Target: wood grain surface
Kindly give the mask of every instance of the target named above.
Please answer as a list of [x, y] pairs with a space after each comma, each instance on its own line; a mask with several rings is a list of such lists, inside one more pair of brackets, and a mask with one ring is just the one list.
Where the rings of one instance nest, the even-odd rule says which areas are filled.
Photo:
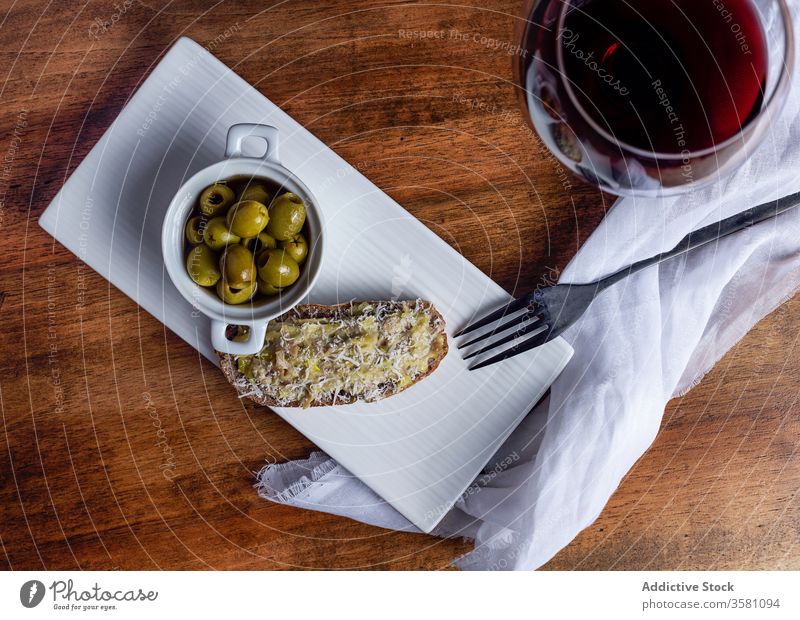
[[[2, 161], [0, 177], [0, 304], [3, 314], [0, 396], [4, 430], [0, 438], [0, 565], [9, 569], [267, 569], [312, 568], [442, 569], [471, 547], [465, 542], [389, 532], [341, 518], [266, 503], [255, 496], [252, 472], [266, 461], [304, 457], [314, 446], [269, 411], [240, 402], [215, 368], [41, 230], [35, 220], [168, 47], [182, 34], [194, 38], [314, 133], [510, 292], [525, 290], [564, 266], [604, 215], [611, 199], [562, 174], [524, 125], [516, 103], [508, 48], [519, 1], [445, 3], [359, 2], [354, 0], [265, 2], [140, 1], [48, 3], [43, 0], [3, 0], [0, 25]], [[794, 298], [759, 324], [693, 391], [669, 404], [658, 440], [626, 478], [598, 520], [545, 566], [551, 569], [800, 569], [800, 478], [798, 398], [800, 301]], [[175, 466], [164, 470], [164, 446], [168, 446]]]

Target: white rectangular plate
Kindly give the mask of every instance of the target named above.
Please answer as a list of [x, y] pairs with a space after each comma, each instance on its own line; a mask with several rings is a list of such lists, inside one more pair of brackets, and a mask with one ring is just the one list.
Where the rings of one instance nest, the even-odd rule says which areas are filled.
[[[40, 217], [40, 226], [214, 363], [218, 361], [210, 345], [207, 319], [196, 316], [168, 279], [161, 259], [160, 232], [163, 215], [173, 194], [186, 179], [200, 169], [222, 159], [228, 126], [245, 121], [277, 126], [281, 134], [280, 157], [284, 165], [301, 177], [317, 197], [326, 219], [327, 257], [321, 276], [308, 302], [330, 304], [356, 299], [420, 298], [432, 301], [446, 318], [449, 335], [477, 312], [508, 301], [509, 295], [311, 134], [196, 43], [184, 37], [168, 52]], [[423, 531], [430, 531], [479, 473], [483, 466], [565, 366], [573, 350], [559, 338], [545, 346], [492, 367], [469, 373], [466, 364], [453, 349], [434, 374], [401, 394], [378, 403], [306, 410], [283, 408], [275, 412], [356, 475]]]

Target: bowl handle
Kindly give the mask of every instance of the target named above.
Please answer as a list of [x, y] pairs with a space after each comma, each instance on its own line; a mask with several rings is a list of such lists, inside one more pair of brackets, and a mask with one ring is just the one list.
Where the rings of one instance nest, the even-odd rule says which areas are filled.
[[257, 353], [262, 349], [267, 328], [267, 321], [249, 322], [237, 321], [237, 324], [243, 324], [250, 328], [250, 335], [248, 340], [243, 342], [229, 340], [226, 335], [227, 322], [212, 319], [211, 324], [211, 339], [213, 348], [219, 352], [234, 355], [251, 355]]
[[232, 125], [228, 131], [226, 142], [225, 157], [227, 158], [250, 157], [243, 154], [242, 148], [244, 140], [249, 137], [256, 137], [261, 138], [267, 142], [267, 147], [263, 155], [253, 158], [279, 163], [278, 155], [279, 151], [278, 129], [276, 127], [262, 124], [243, 123], [241, 124]]

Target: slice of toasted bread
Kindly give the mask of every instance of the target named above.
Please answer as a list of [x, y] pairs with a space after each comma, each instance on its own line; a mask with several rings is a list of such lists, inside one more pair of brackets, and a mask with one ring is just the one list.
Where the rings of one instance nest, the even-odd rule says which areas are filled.
[[[379, 321], [410, 310], [416, 318], [427, 317], [429, 322], [424, 337], [430, 336], [430, 349], [427, 354], [427, 363], [424, 369], [419, 367], [425, 363], [419, 355], [415, 361], [418, 367], [405, 381], [397, 382], [393, 377], [386, 375], [385, 381], [375, 384], [377, 388], [366, 393], [354, 393], [344, 390], [311, 395], [312, 387], [305, 388], [307, 394], [302, 398], [287, 399], [277, 397], [276, 390], [280, 389], [281, 371], [272, 363], [262, 364], [261, 369], [269, 375], [262, 383], [249, 379], [239, 370], [238, 357], [220, 353], [221, 368], [225, 376], [242, 397], [247, 397], [259, 404], [267, 406], [306, 407], [325, 406], [354, 403], [358, 401], [371, 402], [391, 396], [417, 383], [432, 373], [448, 353], [448, 346], [444, 319], [430, 302], [420, 300], [408, 301], [360, 301], [331, 306], [311, 304], [298, 306], [271, 322], [268, 331], [294, 321], [313, 322], [314, 318], [326, 321], [353, 321], [372, 315]], [[316, 377], [312, 384], [318, 385], [328, 377]], [[343, 370], [342, 375], [352, 374], [352, 369]], [[241, 356], [252, 360], [255, 356]], [[387, 332], [378, 330], [382, 336]]]

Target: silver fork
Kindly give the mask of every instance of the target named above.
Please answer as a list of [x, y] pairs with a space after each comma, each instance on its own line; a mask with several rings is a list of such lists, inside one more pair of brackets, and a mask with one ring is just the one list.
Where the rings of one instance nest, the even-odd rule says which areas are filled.
[[461, 349], [510, 330], [508, 334], [489, 344], [464, 356], [465, 359], [473, 358], [514, 340], [513, 346], [492, 357], [471, 366], [469, 370], [475, 370], [512, 357], [542, 345], [558, 336], [567, 328], [578, 320], [599, 293], [628, 276], [650, 266], [660, 263], [769, 219], [800, 204], [800, 192], [773, 201], [756, 206], [715, 223], [689, 233], [671, 250], [637, 262], [595, 282], [583, 284], [560, 284], [535, 290], [515, 299], [506, 305], [461, 329], [455, 336], [457, 338], [507, 317], [513, 317], [481, 335], [457, 346]]

